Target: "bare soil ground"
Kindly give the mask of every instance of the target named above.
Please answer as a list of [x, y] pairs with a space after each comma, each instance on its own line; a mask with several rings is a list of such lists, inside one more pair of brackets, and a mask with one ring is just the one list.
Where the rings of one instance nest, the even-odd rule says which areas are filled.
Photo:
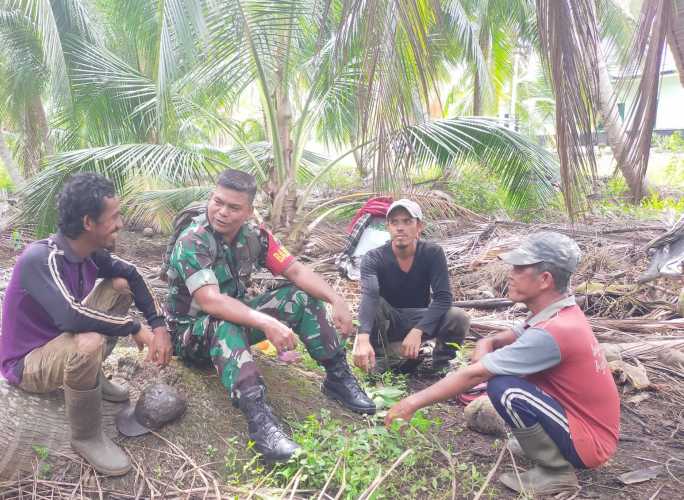
[[[0, 491], [0, 499], [41, 498], [35, 491], [44, 491], [52, 483], [54, 499], [70, 490], [75, 498], [201, 498], [275, 498], [285, 494], [290, 498], [316, 497], [319, 493], [299, 489], [294, 485], [279, 489], [261, 480], [269, 474], [270, 467], [255, 461], [253, 452], [247, 448], [247, 428], [240, 412], [229, 402], [214, 371], [185, 367], [177, 360], [161, 370], [145, 362], [130, 341], [123, 341], [105, 364], [106, 372], [131, 388], [133, 399], [150, 382], [163, 381], [177, 387], [188, 398], [188, 410], [180, 420], [154, 434], [118, 440], [132, 458], [136, 471], [117, 479], [95, 477], [82, 462], [52, 458], [50, 468], [27, 475], [23, 482], [3, 483], [6, 491]], [[618, 451], [608, 463], [599, 469], [578, 472], [582, 489], [573, 498], [610, 499], [681, 498], [684, 479], [684, 414], [683, 397], [684, 379], [677, 375], [648, 371], [655, 387], [645, 392], [637, 392], [623, 385], [621, 435]], [[429, 409], [429, 418], [441, 420], [442, 426], [431, 436], [448, 456], [433, 446], [427, 454], [433, 459], [413, 466], [423, 469], [428, 482], [435, 478], [437, 486], [428, 488], [430, 493], [416, 492], [402, 482], [401, 469], [388, 476], [373, 498], [383, 498], [388, 490], [403, 498], [472, 498], [501, 454], [503, 439], [485, 435], [467, 429], [460, 403], [450, 402]], [[340, 433], [348, 433], [355, 427], [376, 425], [377, 421], [363, 418], [344, 411], [320, 393], [321, 372], [305, 362], [284, 367], [266, 356], [259, 356], [259, 363], [268, 385], [269, 397], [276, 412], [288, 423], [300, 421], [326, 408], [340, 423]], [[137, 233], [123, 233], [116, 253], [140, 266], [144, 274], [152, 274], [158, 266], [165, 244], [163, 237], [145, 238]], [[654, 479], [626, 487], [616, 479], [622, 473], [663, 464], [665, 470]], [[517, 498], [496, 482], [499, 473], [513, 469], [511, 458], [506, 452], [484, 494], [490, 498]], [[0, 239], [0, 300], [18, 250]], [[356, 289], [333, 276], [332, 283], [352, 301], [359, 299]], [[430, 379], [414, 378], [408, 383], [412, 391], [429, 385]], [[459, 471], [438, 478], [439, 470]], [[519, 460], [517, 466], [523, 469], [530, 465]], [[162, 300], [163, 287], [155, 288]], [[461, 285], [455, 277], [455, 293]]]

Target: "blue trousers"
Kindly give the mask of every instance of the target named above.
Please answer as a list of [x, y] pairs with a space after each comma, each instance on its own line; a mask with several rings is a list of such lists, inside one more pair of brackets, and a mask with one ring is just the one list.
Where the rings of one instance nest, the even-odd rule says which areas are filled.
[[567, 417], [563, 408], [558, 401], [527, 380], [513, 376], [495, 376], [487, 382], [487, 392], [490, 399], [497, 411], [511, 428], [526, 428], [539, 424], [556, 444], [565, 458], [576, 468], [586, 468], [578, 455], [571, 438]]

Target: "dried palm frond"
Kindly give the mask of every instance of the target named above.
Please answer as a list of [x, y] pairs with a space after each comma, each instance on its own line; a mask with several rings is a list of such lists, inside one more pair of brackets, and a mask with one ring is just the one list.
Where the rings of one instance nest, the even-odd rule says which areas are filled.
[[595, 115], [591, 104], [598, 102], [596, 70], [600, 43], [594, 0], [537, 0], [537, 15], [542, 58], [547, 71], [550, 76], [556, 102], [556, 132], [564, 201], [571, 219], [583, 208], [580, 196], [586, 192], [588, 185], [587, 180], [596, 176], [596, 164], [592, 144], [592, 133], [595, 128]]
[[681, 83], [684, 87], [684, 0], [676, 0], [674, 3], [673, 16], [667, 36], [670, 49], [673, 55]]
[[633, 171], [641, 182], [637, 184], [632, 194], [635, 200], [641, 199], [644, 190], [643, 180], [646, 174], [651, 144], [651, 140], [657, 113], [658, 96], [660, 84], [660, 73], [668, 31], [673, 29], [671, 23], [676, 19], [673, 0], [654, 0], [643, 3], [636, 33], [627, 60], [631, 61], [624, 71], [621, 93], [631, 93], [630, 83], [635, 75], [640, 75], [638, 87], [634, 93], [634, 101], [628, 112], [625, 122], [626, 140], [618, 161], [624, 164], [626, 169]]
[[398, 197], [412, 199], [420, 204], [426, 216], [430, 219], [462, 219], [472, 223], [485, 222], [486, 218], [472, 211], [453, 202], [450, 195], [436, 191], [432, 191], [416, 188], [411, 188], [403, 191]]

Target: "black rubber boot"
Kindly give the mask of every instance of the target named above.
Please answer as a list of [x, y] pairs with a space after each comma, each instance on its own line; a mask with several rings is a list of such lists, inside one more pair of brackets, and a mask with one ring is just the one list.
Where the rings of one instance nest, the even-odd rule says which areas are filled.
[[376, 410], [375, 404], [360, 387], [357, 380], [354, 378], [348, 365], [344, 351], [337, 353], [332, 359], [321, 361], [326, 371], [326, 377], [323, 383], [322, 389], [323, 393], [330, 398], [339, 402], [345, 407], [355, 412], [365, 414], [374, 414]]
[[270, 462], [281, 461], [287, 461], [300, 447], [285, 434], [280, 423], [265, 400], [265, 388], [259, 385], [242, 392], [239, 401], [239, 408], [246, 416], [248, 423], [249, 438], [255, 442], [255, 447], [262, 455], [265, 460]]

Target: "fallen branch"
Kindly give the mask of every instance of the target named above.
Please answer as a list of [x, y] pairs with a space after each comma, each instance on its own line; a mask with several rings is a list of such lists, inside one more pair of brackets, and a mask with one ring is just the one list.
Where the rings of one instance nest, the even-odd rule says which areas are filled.
[[329, 485], [343, 458], [343, 456], [340, 456], [328, 477], [321, 491], [320, 492], [317, 500], [322, 500], [325, 493]]
[[453, 304], [456, 307], [464, 308], [487, 309], [493, 309], [509, 307], [515, 303], [512, 300], [503, 298], [492, 298], [490, 299], [480, 299], [468, 300], [454, 301]]
[[371, 496], [380, 485], [400, 464], [407, 456], [413, 452], [413, 450], [409, 448], [398, 458], [388, 470], [385, 474], [379, 477], [371, 483], [371, 485], [360, 495], [358, 500], [368, 500]]
[[485, 482], [475, 496], [473, 500], [479, 500], [483, 493], [486, 489], [490, 482], [494, 474], [498, 468], [507, 449], [507, 446], [504, 444], [495, 464], [489, 472], [485, 479]]

